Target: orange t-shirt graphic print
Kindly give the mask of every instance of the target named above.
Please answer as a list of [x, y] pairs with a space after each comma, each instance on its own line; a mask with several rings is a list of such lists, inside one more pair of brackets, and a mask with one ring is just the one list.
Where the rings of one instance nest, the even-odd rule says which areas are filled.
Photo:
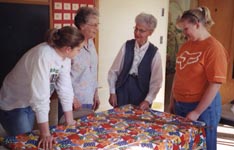
[[201, 56], [202, 52], [199, 52], [191, 53], [187, 51], [185, 51], [176, 59], [176, 63], [178, 63], [180, 69], [182, 70], [186, 66], [190, 64], [195, 63], [199, 61], [199, 57]]

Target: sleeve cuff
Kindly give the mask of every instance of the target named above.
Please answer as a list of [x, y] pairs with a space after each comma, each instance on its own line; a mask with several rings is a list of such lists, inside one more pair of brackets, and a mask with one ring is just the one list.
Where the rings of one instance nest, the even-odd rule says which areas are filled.
[[72, 104], [67, 104], [62, 106], [63, 108], [64, 113], [65, 112], [70, 111], [72, 111]]
[[48, 117], [49, 119], [48, 114], [50, 113], [46, 112], [40, 112], [36, 113], [36, 115], [37, 123], [41, 123], [48, 122]]
[[110, 89], [110, 93], [113, 94], [117, 93], [115, 92], [115, 88], [111, 88], [113, 89]]
[[151, 104], [152, 104], [153, 100], [154, 99], [150, 96], [148, 96], [144, 99], [147, 101]]

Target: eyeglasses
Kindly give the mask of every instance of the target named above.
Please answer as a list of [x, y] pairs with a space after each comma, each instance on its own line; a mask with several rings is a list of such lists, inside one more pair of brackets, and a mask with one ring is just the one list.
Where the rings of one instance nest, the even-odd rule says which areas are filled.
[[149, 30], [138, 29], [137, 27], [133, 27], [134, 31], [134, 32], [138, 32], [137, 31], [141, 33], [144, 33], [148, 31]]
[[90, 23], [86, 23], [86, 25], [88, 25], [92, 27], [98, 27], [99, 25], [99, 23], [92, 24]]

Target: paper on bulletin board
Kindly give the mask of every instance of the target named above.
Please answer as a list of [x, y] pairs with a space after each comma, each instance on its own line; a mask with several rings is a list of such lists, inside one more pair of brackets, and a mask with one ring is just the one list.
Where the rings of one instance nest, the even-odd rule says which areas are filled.
[[77, 11], [80, 7], [94, 7], [95, 5], [94, 0], [53, 0], [52, 4], [53, 22], [53, 27], [56, 28], [60, 28], [66, 26], [75, 26], [74, 23], [74, 18]]

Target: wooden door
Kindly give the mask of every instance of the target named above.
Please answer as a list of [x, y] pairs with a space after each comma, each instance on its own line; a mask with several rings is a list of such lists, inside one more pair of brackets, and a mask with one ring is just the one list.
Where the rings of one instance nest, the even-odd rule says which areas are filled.
[[234, 62], [233, 58], [234, 52], [234, 7], [234, 1], [232, 0], [199, 0], [198, 3], [199, 6], [206, 6], [210, 9], [211, 15], [215, 23], [215, 24], [211, 29], [211, 34], [221, 42], [227, 50], [229, 54], [228, 72], [227, 77], [227, 81], [226, 83], [222, 85], [221, 89], [222, 101], [223, 104], [228, 102], [234, 99], [234, 77], [233, 79], [234, 68], [233, 64]]

